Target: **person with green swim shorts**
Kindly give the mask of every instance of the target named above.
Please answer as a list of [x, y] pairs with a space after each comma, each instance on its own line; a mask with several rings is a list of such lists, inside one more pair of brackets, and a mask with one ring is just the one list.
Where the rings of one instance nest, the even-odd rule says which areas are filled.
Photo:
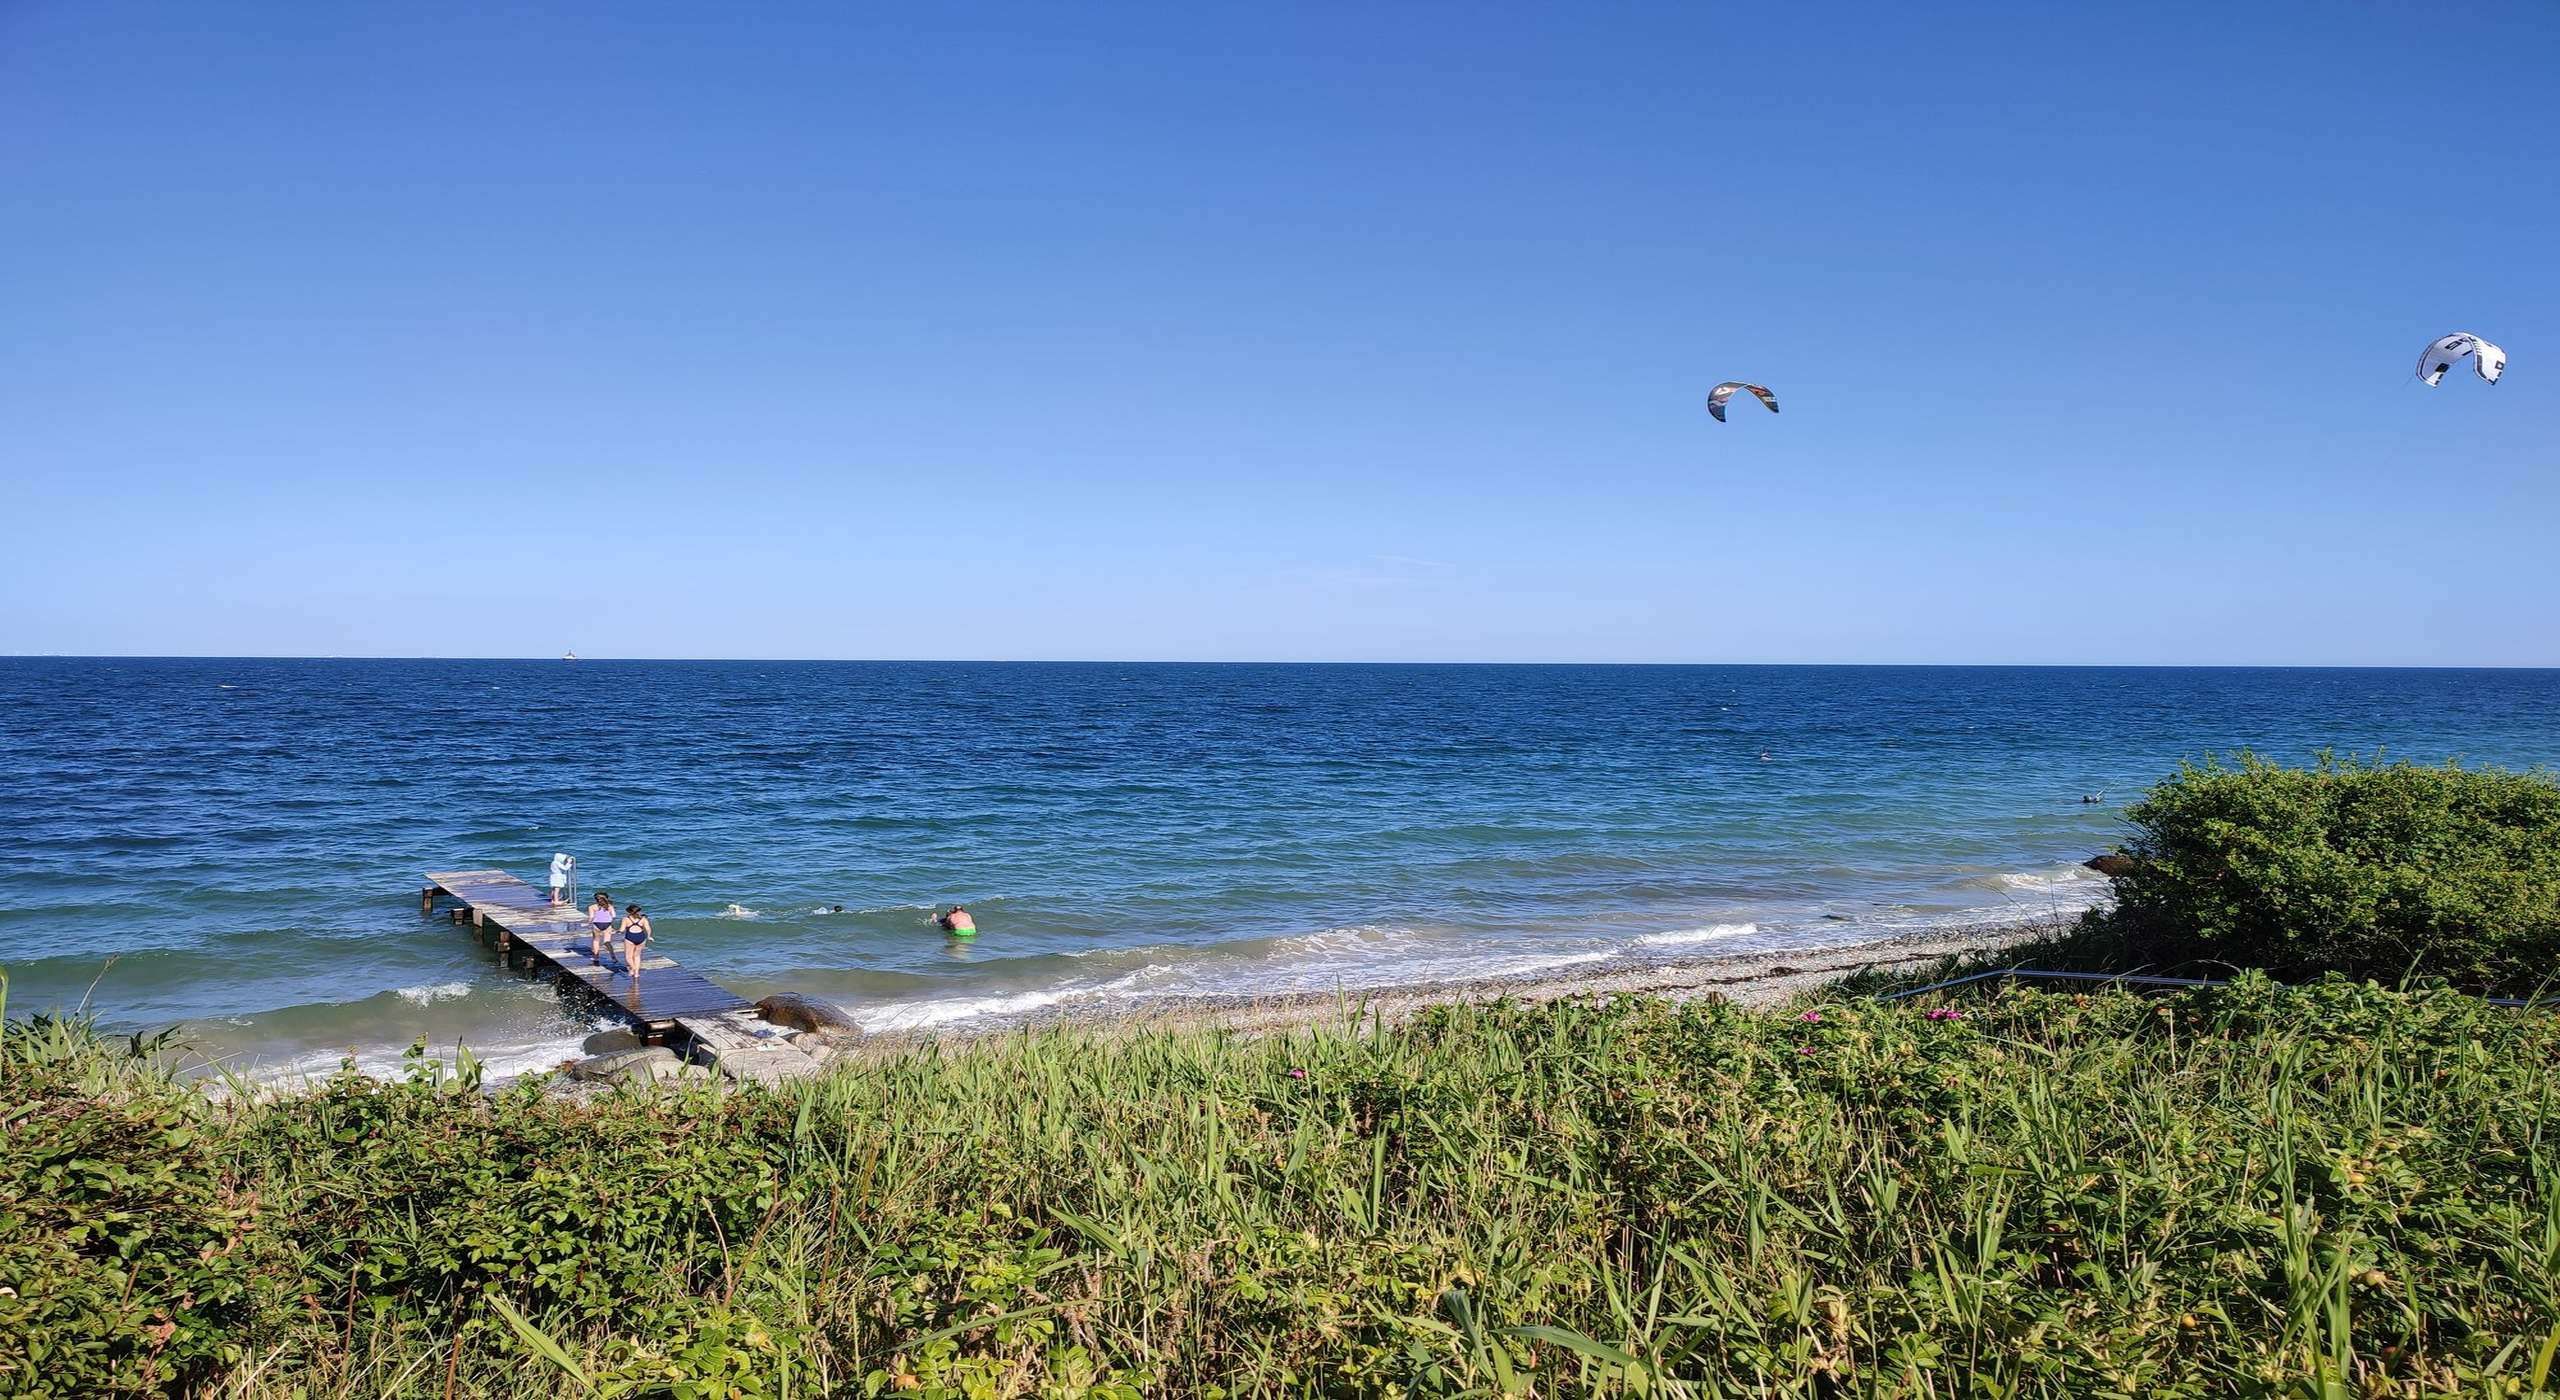
[[973, 917], [963, 906], [955, 905], [947, 912], [937, 917], [936, 924], [956, 938], [975, 938], [977, 930]]

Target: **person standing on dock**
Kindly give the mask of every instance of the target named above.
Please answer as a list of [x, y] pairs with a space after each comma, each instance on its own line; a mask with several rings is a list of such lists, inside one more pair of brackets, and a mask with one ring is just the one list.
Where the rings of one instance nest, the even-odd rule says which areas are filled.
[[651, 923], [640, 906], [634, 904], [627, 907], [622, 921], [623, 949], [627, 971], [635, 987], [645, 954], [645, 946], [653, 932]]
[[575, 860], [571, 855], [564, 851], [554, 853], [549, 869], [550, 901], [554, 906], [567, 904], [569, 891], [574, 875]]
[[599, 890], [595, 893], [588, 912], [591, 929], [591, 960], [600, 966], [604, 963], [606, 941], [616, 922], [616, 913], [608, 892]]

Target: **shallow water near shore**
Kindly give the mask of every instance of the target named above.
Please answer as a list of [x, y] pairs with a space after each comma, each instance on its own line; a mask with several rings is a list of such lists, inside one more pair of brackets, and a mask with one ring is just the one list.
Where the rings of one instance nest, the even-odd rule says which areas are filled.
[[[1596, 970], [1653, 958], [1751, 952], [2066, 912], [2104, 892], [2076, 863], [2121, 836], [2120, 805], [2179, 761], [2245, 745], [2292, 762], [2325, 748], [2514, 766], [2560, 763], [2560, 671], [1424, 666], [7, 659], [0, 674], [0, 946], [13, 1015], [87, 1001], [119, 1029], [186, 1023], [191, 1040], [268, 1068], [390, 1063], [411, 1040], [472, 1045], [501, 1073], [555, 1063], [592, 1022], [550, 990], [502, 970], [461, 931], [415, 914], [422, 871], [500, 865], [538, 881], [553, 849], [578, 855], [581, 883], [648, 906], [665, 951], [751, 995], [788, 988], [838, 1000], [870, 1028], [909, 1031], [1187, 998], [1284, 995]], [[968, 944], [935, 933], [934, 907], [967, 901], [986, 932]]]

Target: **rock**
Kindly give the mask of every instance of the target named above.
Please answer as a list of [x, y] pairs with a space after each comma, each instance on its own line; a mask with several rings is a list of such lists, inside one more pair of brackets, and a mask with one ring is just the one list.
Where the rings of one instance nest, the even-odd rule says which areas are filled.
[[610, 1055], [645, 1048], [645, 1042], [640, 1035], [628, 1029], [616, 1028], [597, 1032], [586, 1037], [582, 1044], [582, 1053], [588, 1056]]
[[633, 1066], [615, 1079], [619, 1085], [647, 1085], [710, 1080], [716, 1077], [713, 1071], [705, 1066], [676, 1059], [660, 1060], [653, 1059]]
[[569, 1072], [573, 1079], [585, 1081], [608, 1080], [615, 1082], [629, 1082], [634, 1079], [654, 1080], [662, 1067], [671, 1068], [679, 1063], [677, 1055], [662, 1047], [649, 1047], [594, 1056], [572, 1065]]
[[717, 1056], [715, 1064], [719, 1075], [741, 1082], [769, 1085], [814, 1074], [816, 1067], [810, 1057], [782, 1044], [726, 1051]]
[[2137, 867], [2137, 862], [2131, 857], [2119, 852], [2098, 855], [2084, 862], [2085, 867], [2112, 878], [2130, 875]]
[[860, 1036], [861, 1027], [839, 1009], [827, 1003], [791, 993], [777, 993], [756, 1003], [756, 1013], [766, 1021], [804, 1032], [821, 1032]]

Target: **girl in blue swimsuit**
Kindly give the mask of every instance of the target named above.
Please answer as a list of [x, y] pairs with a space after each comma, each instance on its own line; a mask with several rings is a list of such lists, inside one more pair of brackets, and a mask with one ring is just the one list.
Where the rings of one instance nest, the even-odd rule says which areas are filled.
[[622, 924], [626, 967], [631, 978], [636, 983], [645, 951], [645, 945], [652, 933], [651, 923], [639, 905], [628, 905]]

